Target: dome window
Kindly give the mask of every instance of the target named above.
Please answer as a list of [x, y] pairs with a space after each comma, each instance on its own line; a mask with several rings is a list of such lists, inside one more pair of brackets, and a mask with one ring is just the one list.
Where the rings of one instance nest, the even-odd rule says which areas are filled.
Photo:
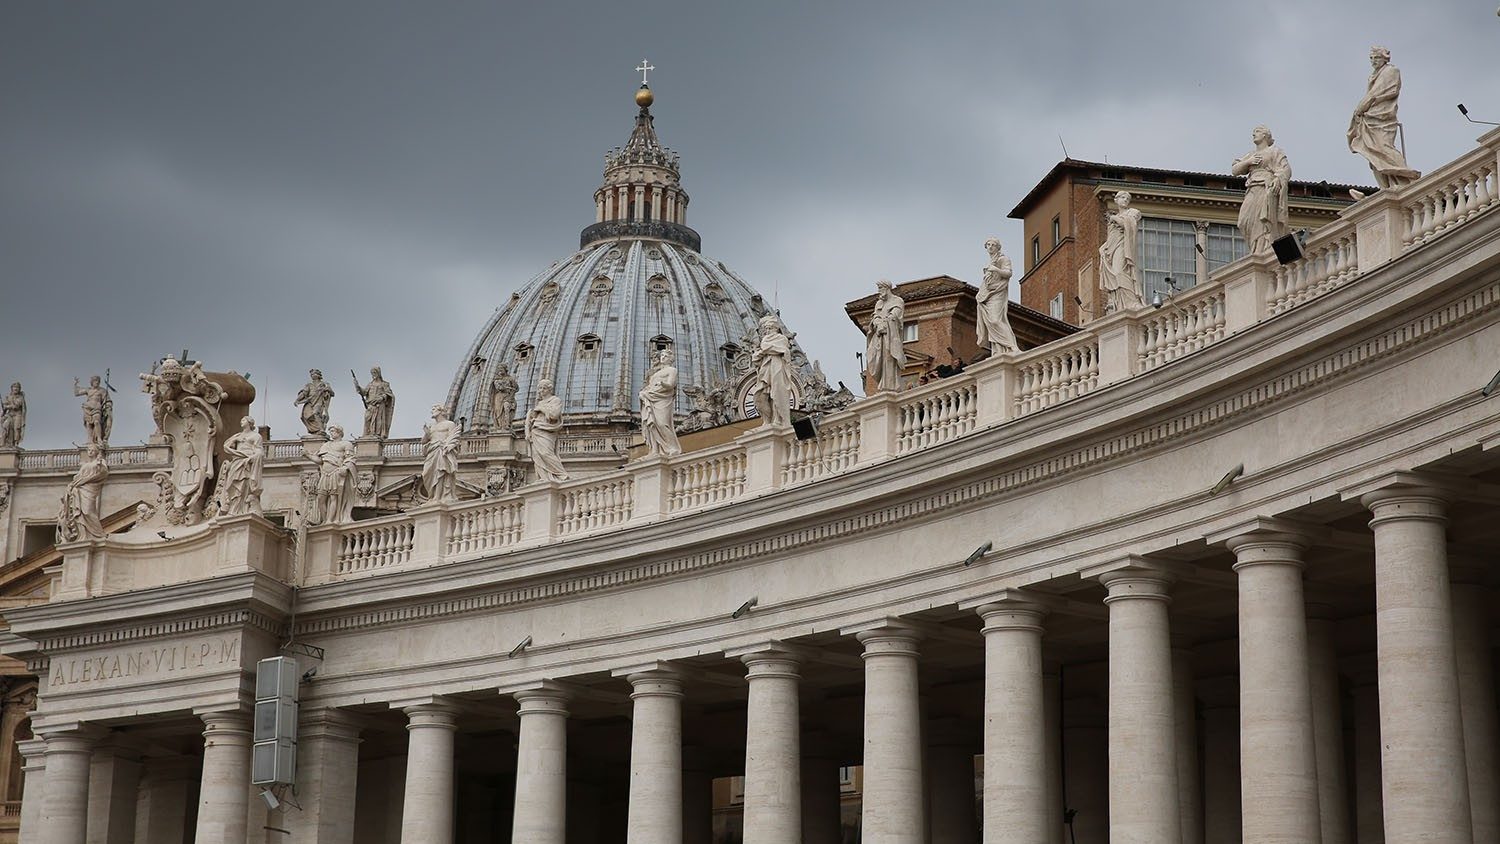
[[710, 305], [714, 307], [721, 307], [729, 301], [721, 285], [716, 282], [710, 282], [704, 289], [704, 295]]
[[544, 307], [552, 305], [560, 294], [560, 285], [555, 281], [549, 281], [540, 289], [540, 301]]
[[613, 289], [613, 281], [606, 275], [601, 274], [595, 277], [590, 284], [589, 296], [596, 298], [607, 298]]
[[665, 275], [658, 273], [651, 276], [648, 280], [646, 286], [646, 290], [648, 294], [654, 297], [666, 297], [670, 292], [670, 284]]
[[532, 345], [523, 342], [514, 348], [516, 364], [522, 364], [528, 361], [532, 356], [534, 349]]
[[647, 250], [647, 257], [651, 260], [661, 260], [662, 254], [660, 250], [654, 247]]
[[597, 359], [602, 343], [601, 339], [597, 334], [587, 333], [578, 337], [578, 355], [580, 359], [588, 360]]
[[650, 339], [650, 347], [652, 352], [655, 353], [671, 349], [673, 346], [673, 339], [662, 334]]
[[742, 353], [741, 347], [733, 343], [728, 343], [720, 347], [724, 361], [728, 364], [732, 365], [738, 360]]

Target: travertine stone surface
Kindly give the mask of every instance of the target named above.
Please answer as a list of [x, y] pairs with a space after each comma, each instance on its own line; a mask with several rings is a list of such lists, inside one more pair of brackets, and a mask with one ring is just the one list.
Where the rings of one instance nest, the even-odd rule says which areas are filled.
[[683, 835], [682, 798], [682, 681], [670, 670], [656, 669], [627, 675], [632, 687], [632, 709], [627, 844], [681, 844]]
[[42, 814], [39, 824], [37, 841], [41, 844], [85, 844], [88, 809], [88, 795], [93, 747], [102, 732], [89, 726], [76, 729], [53, 733], [46, 737], [46, 784]]
[[20, 844], [35, 844], [40, 841], [40, 825], [45, 801], [46, 781], [46, 741], [43, 737], [17, 741], [16, 747], [22, 758], [23, 785], [22, 806], [18, 832]]
[[1455, 642], [1474, 842], [1478, 844], [1500, 844], [1500, 758], [1500, 730], [1491, 642], [1489, 636], [1488, 608], [1493, 605], [1492, 592], [1481, 581], [1483, 569], [1456, 570], [1452, 587]]
[[1309, 649], [1309, 670], [1316, 754], [1319, 812], [1321, 823], [1321, 844], [1348, 844], [1354, 840], [1349, 811], [1346, 765], [1344, 755], [1345, 743], [1337, 652], [1337, 624], [1327, 616], [1329, 610], [1318, 605], [1310, 605], [1307, 622]]
[[861, 839], [872, 844], [922, 844], [926, 834], [918, 673], [918, 632], [893, 624], [857, 633], [856, 637], [864, 646], [863, 658], [865, 670], [863, 784], [861, 815]]
[[401, 844], [453, 844], [454, 759], [454, 736], [456, 729], [456, 710], [445, 701], [436, 701], [406, 708], [408, 739], [406, 777], [401, 826]]
[[1203, 840], [1203, 810], [1199, 771], [1196, 700], [1191, 650], [1185, 647], [1175, 647], [1172, 652], [1174, 725], [1179, 793], [1179, 814], [1183, 844], [1200, 844]]
[[359, 728], [357, 722], [345, 713], [337, 710], [311, 709], [300, 712], [297, 752], [296, 795], [302, 809], [285, 813], [284, 825], [291, 831], [291, 844], [355, 844], [354, 830], [356, 797], [359, 781]]
[[88, 826], [86, 840], [89, 844], [112, 844], [131, 840], [135, 833], [135, 819], [141, 772], [141, 763], [136, 752], [113, 737], [105, 737], [94, 749], [91, 762], [88, 802]]
[[743, 654], [748, 686], [744, 808], [744, 844], [776, 844], [801, 840], [800, 731], [798, 692], [800, 658], [791, 652], [775, 647]]
[[250, 715], [240, 712], [222, 712], [201, 715], [206, 728], [203, 733], [204, 749], [194, 844], [239, 844], [246, 839], [248, 828], [251, 748], [252, 740]]
[[1053, 810], [1048, 804], [1047, 760], [1041, 651], [1044, 608], [1021, 597], [1008, 597], [976, 608], [984, 623], [985, 659], [984, 708], [984, 844], [1023, 844], [1048, 841], [1052, 829]]
[[567, 807], [567, 725], [569, 696], [565, 691], [548, 686], [514, 693], [521, 721], [518, 745], [515, 808], [513, 819], [512, 844], [565, 844]]

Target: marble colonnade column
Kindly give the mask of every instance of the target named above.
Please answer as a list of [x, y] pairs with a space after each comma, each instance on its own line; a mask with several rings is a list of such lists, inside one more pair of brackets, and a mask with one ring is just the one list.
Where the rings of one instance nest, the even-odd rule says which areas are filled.
[[120, 743], [118, 735], [111, 734], [94, 746], [90, 766], [88, 825], [86, 839], [89, 844], [110, 844], [127, 841], [134, 837], [141, 768], [140, 755], [131, 748]]
[[547, 683], [539, 687], [515, 692], [520, 720], [512, 835], [512, 844], [566, 844], [567, 787], [567, 723], [570, 694], [557, 684]]
[[46, 746], [46, 784], [37, 840], [41, 844], [85, 844], [91, 761], [93, 746], [104, 732], [87, 724], [79, 727], [45, 734]]
[[302, 810], [286, 812], [284, 823], [290, 829], [292, 844], [354, 844], [355, 807], [358, 783], [359, 722], [343, 710], [324, 708], [302, 713], [300, 717], [296, 773], [296, 794]]
[[1314, 604], [1309, 606], [1307, 622], [1309, 650], [1309, 669], [1315, 749], [1315, 759], [1322, 844], [1350, 844], [1354, 840], [1349, 814], [1340, 675], [1335, 641], [1337, 625], [1326, 606]]
[[1442, 492], [1430, 487], [1397, 483], [1366, 493], [1359, 500], [1370, 510], [1375, 549], [1377, 666], [1382, 757], [1384, 831], [1391, 842], [1423, 841], [1432, 844], [1472, 844], [1472, 826], [1446, 545], [1446, 502]]
[[1489, 608], [1494, 602], [1485, 581], [1483, 567], [1465, 565], [1452, 568], [1452, 595], [1457, 665], [1474, 844], [1500, 844], [1500, 743], [1500, 713], [1497, 708], [1493, 655], [1490, 640]]
[[802, 841], [801, 822], [802, 818], [800, 771], [799, 667], [801, 659], [794, 653], [774, 644], [739, 656], [747, 668], [746, 675], [748, 686], [745, 782], [743, 805], [743, 844], [777, 844]]
[[630, 672], [626, 675], [633, 688], [631, 696], [633, 703], [631, 738], [627, 844], [681, 844], [683, 839], [682, 678], [667, 666], [658, 666], [647, 670]]
[[1052, 840], [1056, 824], [1056, 807], [1049, 804], [1050, 792], [1042, 650], [1044, 608], [1020, 592], [1008, 592], [975, 608], [984, 622], [982, 630], [985, 644], [984, 715], [983, 839], [986, 844], [1033, 844]]
[[19, 831], [19, 844], [36, 844], [40, 839], [40, 824], [45, 796], [45, 760], [46, 740], [38, 737], [17, 742], [17, 751], [22, 755], [23, 792]]
[[1062, 706], [1061, 667], [1057, 665], [1044, 666], [1043, 681], [1044, 730], [1046, 777], [1047, 786], [1046, 807], [1050, 836], [1044, 840], [1045, 844], [1066, 844], [1067, 829], [1064, 820], [1063, 778], [1062, 771]]
[[251, 751], [252, 739], [250, 714], [238, 711], [204, 714], [204, 748], [196, 829], [194, 844], [243, 844], [248, 833]]
[[918, 674], [918, 632], [894, 621], [861, 631], [855, 636], [864, 646], [863, 658], [865, 670], [863, 781], [861, 817], [861, 839], [868, 844], [922, 844], [926, 834], [921, 713]]
[[1321, 828], [1309, 664], [1309, 654], [1303, 582], [1303, 554], [1307, 541], [1293, 530], [1262, 519], [1254, 526], [1226, 537], [1210, 537], [1210, 541], [1223, 541], [1234, 554], [1238, 588], [1242, 818], [1244, 841], [1260, 844], [1304, 844], [1318, 841]]
[[1108, 750], [1110, 837], [1111, 844], [1157, 844], [1181, 840], [1170, 633], [1168, 613], [1170, 574], [1150, 562], [1135, 559], [1131, 564], [1100, 573], [1097, 577], [1107, 588], [1109, 685], [1108, 698], [1109, 746]]
[[192, 796], [192, 782], [198, 775], [198, 761], [194, 756], [147, 757], [143, 762], [135, 819], [135, 844], [185, 844], [187, 834], [186, 823]]
[[407, 717], [408, 747], [401, 827], [401, 844], [449, 844], [453, 841], [454, 769], [454, 751], [457, 711], [446, 699], [436, 698], [427, 702], [402, 708]]

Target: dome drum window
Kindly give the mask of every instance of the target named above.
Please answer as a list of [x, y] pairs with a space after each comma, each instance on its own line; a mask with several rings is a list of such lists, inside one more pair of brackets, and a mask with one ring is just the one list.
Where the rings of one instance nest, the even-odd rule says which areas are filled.
[[646, 292], [651, 296], [657, 298], [663, 298], [669, 295], [671, 291], [671, 286], [669, 281], [665, 275], [658, 273], [651, 276], [646, 283]]
[[595, 277], [590, 284], [589, 295], [592, 298], [607, 298], [613, 289], [613, 283], [609, 276], [601, 274]]
[[655, 353], [671, 349], [673, 348], [673, 339], [661, 334], [649, 340], [651, 352]]
[[522, 343], [515, 347], [515, 359], [518, 365], [529, 361], [532, 356], [534, 350], [533, 346], [527, 343]]
[[602, 339], [596, 334], [588, 333], [578, 337], [577, 343], [578, 357], [583, 360], [597, 360], [602, 346]]

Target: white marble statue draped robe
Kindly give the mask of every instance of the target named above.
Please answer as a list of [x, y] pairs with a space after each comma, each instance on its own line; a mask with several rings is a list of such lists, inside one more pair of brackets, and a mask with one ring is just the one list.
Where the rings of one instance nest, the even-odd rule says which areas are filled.
[[682, 452], [675, 429], [674, 408], [678, 387], [679, 374], [677, 369], [664, 354], [662, 363], [652, 371], [639, 394], [641, 419], [641, 430], [649, 455], [675, 455]]
[[265, 450], [262, 438], [252, 426], [246, 427], [224, 442], [223, 449], [226, 458], [220, 470], [219, 491], [217, 495], [218, 515], [229, 516], [261, 513], [262, 472]]
[[1108, 215], [1106, 240], [1099, 249], [1100, 287], [1105, 294], [1106, 308], [1110, 313], [1144, 306], [1138, 261], [1138, 232], [1142, 214], [1138, 209], [1127, 207]]
[[1405, 155], [1397, 146], [1398, 119], [1397, 110], [1401, 81], [1398, 69], [1388, 63], [1373, 71], [1368, 81], [1367, 92], [1354, 110], [1348, 130], [1349, 149], [1365, 158], [1381, 188], [1398, 187], [1415, 180], [1421, 174], [1409, 168]]
[[314, 458], [319, 467], [312, 509], [308, 519], [311, 524], [342, 524], [352, 521], [352, 510], [357, 496], [354, 489], [355, 473], [355, 445], [341, 438], [328, 441], [320, 447]]
[[101, 502], [103, 486], [109, 473], [105, 457], [99, 449], [91, 447], [80, 464], [80, 468], [68, 485], [63, 498], [57, 522], [61, 538], [66, 541], [85, 539], [101, 539], [106, 535], [101, 520]]
[[395, 397], [389, 382], [378, 376], [372, 376], [371, 380], [361, 388], [356, 379], [355, 386], [365, 406], [362, 436], [368, 438], [388, 438], [393, 418]]
[[25, 397], [18, 383], [11, 386], [11, 390], [0, 397], [0, 448], [13, 448], [19, 446], [24, 436], [27, 411]]
[[433, 422], [423, 428], [423, 465], [420, 478], [423, 497], [428, 501], [452, 501], [457, 499], [458, 454], [461, 430], [457, 424], [443, 416], [436, 416]]
[[329, 416], [328, 410], [331, 400], [335, 394], [331, 386], [323, 379], [312, 379], [301, 388], [294, 401], [295, 405], [301, 406], [301, 418], [309, 434], [324, 434]]
[[[795, 382], [789, 362], [791, 348], [789, 339], [780, 329], [780, 325], [772, 325], [765, 328], [757, 348], [752, 353], [751, 361], [756, 367], [756, 379], [752, 389], [756, 404], [765, 424], [775, 426], [790, 425], [790, 405]], [[774, 317], [765, 317], [764, 320], [774, 320]]]
[[878, 296], [871, 315], [870, 331], [867, 337], [866, 362], [870, 377], [875, 381], [878, 391], [898, 391], [901, 386], [901, 375], [905, 362], [904, 337], [904, 300], [887, 290]]
[[528, 414], [524, 431], [530, 448], [530, 454], [539, 480], [552, 481], [563, 481], [569, 478], [557, 451], [558, 436], [562, 426], [563, 402], [557, 395], [548, 395], [541, 398]]
[[977, 296], [977, 341], [981, 347], [988, 348], [992, 355], [1018, 351], [1017, 341], [1008, 320], [1009, 282], [1013, 273], [1011, 260], [998, 250], [982, 271], [982, 279]]
[[1287, 233], [1289, 226], [1288, 193], [1291, 171], [1289, 161], [1279, 146], [1269, 143], [1254, 150], [1232, 163], [1231, 172], [1246, 177], [1246, 192], [1238, 217], [1238, 225], [1250, 253], [1254, 254], [1270, 250], [1272, 242]]

